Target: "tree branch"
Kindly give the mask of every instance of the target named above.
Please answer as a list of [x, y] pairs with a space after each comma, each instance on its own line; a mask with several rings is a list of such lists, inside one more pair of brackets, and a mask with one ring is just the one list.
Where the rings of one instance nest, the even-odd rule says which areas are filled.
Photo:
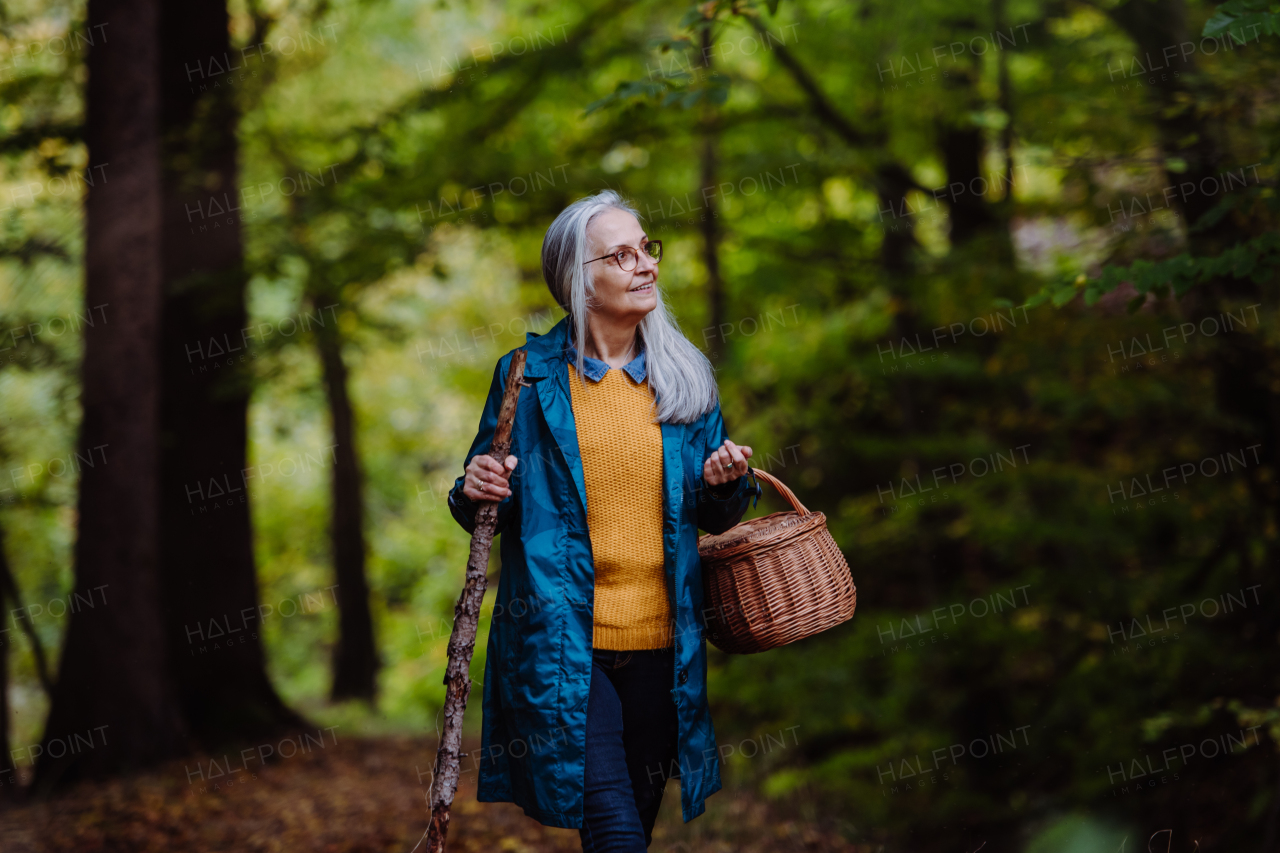
[[[19, 621], [31, 644], [37, 675], [46, 696], [52, 697], [53, 685], [49, 674], [47, 662], [43, 647], [29, 617]], [[7, 597], [17, 607], [13, 609], [23, 609], [21, 596], [5, 554], [3, 529], [0, 529], [0, 585], [3, 593], [0, 598]], [[0, 685], [0, 689], [7, 689], [7, 685]]]
[[[785, 45], [778, 43], [773, 46], [774, 52], [779, 61], [791, 74], [794, 80], [807, 95], [817, 116], [851, 146], [860, 147], [877, 145], [880, 140], [861, 132], [835, 108], [815, 80]], [[769, 35], [767, 28], [759, 18], [753, 15], [742, 15], [761, 35]]]

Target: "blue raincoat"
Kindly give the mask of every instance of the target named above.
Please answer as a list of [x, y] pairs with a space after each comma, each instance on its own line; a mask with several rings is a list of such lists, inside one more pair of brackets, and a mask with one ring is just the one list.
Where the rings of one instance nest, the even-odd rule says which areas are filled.
[[[568, 382], [567, 318], [543, 335], [528, 334], [525, 377], [533, 386], [521, 389], [510, 452], [520, 460], [511, 478], [512, 495], [499, 502], [502, 568], [489, 636], [483, 686], [483, 719], [477, 799], [483, 802], [514, 802], [541, 824], [566, 828], [582, 827], [588, 698], [592, 667], [594, 565], [586, 518], [586, 493]], [[702, 463], [727, 437], [718, 407], [692, 424], [661, 424], [663, 455], [663, 536], [668, 593], [675, 621], [675, 665], [670, 681], [678, 716], [679, 765], [661, 770], [681, 778], [682, 819], [687, 822], [705, 812], [705, 799], [722, 787], [714, 729], [708, 707], [703, 586], [696, 531], [723, 532], [739, 521], [754, 489], [744, 476], [721, 498], [702, 485]], [[466, 464], [491, 444], [512, 352], [500, 358]], [[478, 505], [463, 494], [460, 476], [448, 498], [452, 514], [465, 529], [472, 532]]]

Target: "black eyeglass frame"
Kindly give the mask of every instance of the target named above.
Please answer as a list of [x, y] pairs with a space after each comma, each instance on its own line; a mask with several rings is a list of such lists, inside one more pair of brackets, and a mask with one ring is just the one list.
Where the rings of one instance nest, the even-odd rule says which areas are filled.
[[[640, 251], [643, 251], [651, 257], [655, 263], [660, 263], [662, 256], [662, 240], [648, 240]], [[583, 266], [596, 261], [611, 258], [616, 258], [625, 252], [629, 252], [635, 259], [634, 263], [638, 264], [639, 251], [629, 246], [624, 246], [614, 252], [601, 257], [584, 262]], [[648, 247], [656, 245], [658, 252], [656, 257], [649, 253]], [[622, 266], [622, 262], [619, 258], [618, 263], [620, 268], [624, 271], [632, 271], [637, 267], [634, 265], [629, 269]]]

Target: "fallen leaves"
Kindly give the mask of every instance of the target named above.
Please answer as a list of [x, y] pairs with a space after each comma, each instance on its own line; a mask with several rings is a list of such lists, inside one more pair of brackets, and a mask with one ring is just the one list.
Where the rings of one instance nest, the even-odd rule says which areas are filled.
[[[330, 746], [215, 778], [190, 777], [194, 759], [179, 760], [138, 774], [101, 783], [82, 783], [51, 800], [10, 807], [0, 814], [0, 848], [7, 853], [207, 853], [220, 850], [241, 853], [414, 853], [423, 853], [428, 815], [426, 792], [436, 751], [432, 738], [345, 739]], [[651, 849], [657, 853], [735, 851], [826, 851], [856, 853], [866, 850], [802, 822], [775, 819], [745, 792], [726, 789], [708, 800], [708, 813], [685, 826], [680, 819], [678, 784], [668, 787]], [[512, 804], [478, 803], [475, 798], [476, 774], [463, 773], [455, 800], [448, 844], [449, 853], [554, 853], [581, 850], [577, 830], [543, 827]]]

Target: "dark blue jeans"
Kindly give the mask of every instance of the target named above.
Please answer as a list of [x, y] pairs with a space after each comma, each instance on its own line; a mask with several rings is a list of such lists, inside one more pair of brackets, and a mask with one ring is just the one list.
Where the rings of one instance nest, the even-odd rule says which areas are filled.
[[649, 845], [667, 779], [679, 775], [677, 713], [672, 694], [674, 648], [632, 651], [594, 650], [587, 716], [584, 823], [580, 831], [584, 853], [643, 853]]

